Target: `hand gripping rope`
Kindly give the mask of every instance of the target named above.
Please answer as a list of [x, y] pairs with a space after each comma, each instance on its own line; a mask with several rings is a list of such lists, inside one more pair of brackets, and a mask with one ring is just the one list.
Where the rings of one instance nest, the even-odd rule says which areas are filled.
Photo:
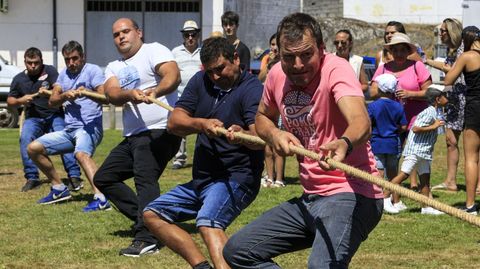
[[[438, 201], [403, 187], [399, 185], [395, 184], [356, 168], [335, 160], [326, 156], [323, 160], [333, 168], [341, 170], [350, 175], [394, 192], [415, 201], [429, 206], [474, 225], [480, 227], [480, 218], [464, 211]], [[297, 155], [308, 157], [318, 161], [322, 159], [320, 155], [316, 153], [294, 145], [290, 145], [290, 150]], [[236, 132], [235, 134], [235, 138], [243, 142], [245, 142], [260, 145], [266, 145], [266, 143], [259, 137]], [[150, 101], [172, 112], [174, 108], [152, 97], [147, 97]], [[103, 95], [83, 90], [82, 95], [105, 99], [107, 98]], [[228, 132], [225, 128], [217, 127], [217, 132], [222, 135], [226, 135]]]

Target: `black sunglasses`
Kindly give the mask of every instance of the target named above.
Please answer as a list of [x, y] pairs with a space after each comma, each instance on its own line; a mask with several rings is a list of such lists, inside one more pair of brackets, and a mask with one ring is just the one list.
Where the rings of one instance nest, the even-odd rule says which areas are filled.
[[196, 32], [184, 32], [183, 35], [184, 38], [188, 38], [190, 37], [194, 38], [197, 37], [198, 33]]
[[342, 46], [345, 46], [347, 43], [347, 41], [333, 41], [333, 44], [336, 46], [340, 44], [341, 42]]

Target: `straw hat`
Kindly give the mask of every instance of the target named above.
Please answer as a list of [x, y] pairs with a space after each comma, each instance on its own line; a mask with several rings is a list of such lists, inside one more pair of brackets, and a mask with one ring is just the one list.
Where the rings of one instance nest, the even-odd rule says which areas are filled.
[[397, 32], [392, 37], [390, 42], [384, 45], [384, 48], [388, 50], [390, 50], [392, 45], [401, 44], [403, 43], [408, 45], [410, 47], [411, 51], [411, 53], [415, 52], [417, 49], [417, 48], [413, 43], [412, 44], [410, 39], [406, 34]]
[[195, 21], [191, 20], [186, 20], [183, 27], [180, 31], [182, 32], [193, 31], [199, 31], [200, 29]]

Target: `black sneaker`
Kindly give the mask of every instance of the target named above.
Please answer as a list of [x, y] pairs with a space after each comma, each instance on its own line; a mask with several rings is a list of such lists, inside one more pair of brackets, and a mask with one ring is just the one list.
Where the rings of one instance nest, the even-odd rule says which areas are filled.
[[21, 189], [21, 192], [27, 192], [27, 191], [36, 189], [40, 187], [42, 183], [38, 180], [27, 180], [25, 184]]
[[70, 178], [64, 178], [62, 179], [63, 183], [67, 186], [70, 191], [78, 191], [83, 188], [83, 180], [80, 178], [76, 177], [72, 177]]
[[459, 208], [459, 209], [464, 211], [469, 214], [473, 215], [477, 215], [478, 213], [477, 214], [478, 209], [476, 204], [472, 205], [472, 206], [467, 208], [466, 206], [463, 206]]
[[119, 255], [121, 255], [131, 257], [139, 257], [143, 255], [149, 254], [153, 254], [157, 252], [158, 252], [158, 248], [156, 244], [152, 244], [147, 242], [136, 240], [134, 240], [130, 246], [126, 248], [120, 250]]

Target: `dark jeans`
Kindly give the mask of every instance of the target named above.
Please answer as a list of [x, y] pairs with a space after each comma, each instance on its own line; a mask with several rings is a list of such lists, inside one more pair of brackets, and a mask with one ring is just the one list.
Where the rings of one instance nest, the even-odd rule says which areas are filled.
[[232, 268], [281, 268], [271, 259], [279, 255], [312, 247], [308, 263], [308, 268], [347, 268], [351, 259], [360, 245], [377, 224], [381, 218], [383, 207], [383, 199], [372, 199], [353, 193], [340, 193], [327, 197], [316, 195], [304, 195], [299, 198], [292, 199], [270, 210], [243, 228], [231, 237], [224, 248], [223, 253], [225, 259]]
[[[39, 174], [38, 169], [28, 155], [27, 150], [27, 146], [36, 139], [47, 133], [64, 130], [65, 126], [64, 119], [58, 115], [53, 115], [47, 118], [29, 118], [25, 119], [20, 137], [20, 149], [24, 170], [24, 177], [28, 180], [39, 180]], [[73, 153], [67, 153], [62, 155], [63, 166], [69, 177], [80, 177], [81, 173]]]
[[[135, 222], [135, 240], [139, 240], [151, 243], [156, 243], [156, 239], [147, 229], [144, 224], [143, 217], [143, 208], [160, 195], [160, 187], [158, 181], [164, 169], [169, 161], [175, 154], [178, 150], [180, 144], [181, 138], [168, 133], [166, 130], [151, 130], [135, 135], [126, 138], [110, 152], [110, 153], [94, 176], [94, 183], [100, 190], [119, 210], [123, 214]], [[136, 190], [136, 193], [123, 182], [133, 176]]]

